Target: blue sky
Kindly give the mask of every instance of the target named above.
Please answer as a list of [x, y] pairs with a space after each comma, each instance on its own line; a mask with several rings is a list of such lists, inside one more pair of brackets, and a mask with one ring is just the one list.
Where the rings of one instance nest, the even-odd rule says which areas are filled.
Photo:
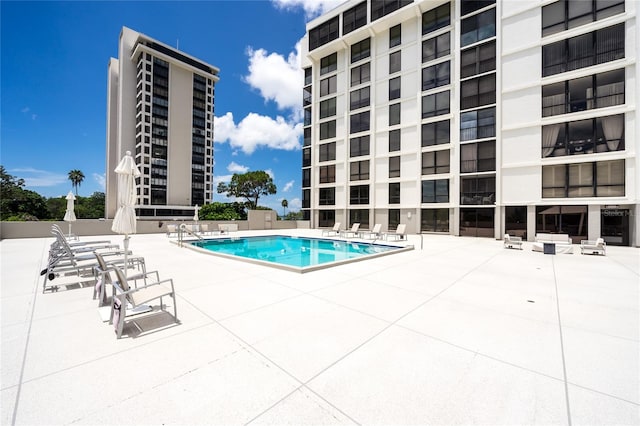
[[[55, 2], [1, 1], [0, 6], [1, 27], [0, 122], [0, 163], [12, 175], [25, 180], [27, 188], [47, 197], [64, 196], [72, 187], [67, 175], [70, 170], [79, 169], [86, 176], [79, 189], [79, 195], [88, 196], [97, 191], [104, 191], [106, 139], [106, 106], [107, 66], [109, 58], [118, 56], [118, 38], [123, 25], [145, 34], [220, 68], [220, 82], [216, 85], [215, 108], [215, 182], [229, 180], [232, 174], [253, 170], [265, 170], [271, 173], [279, 194], [262, 199], [260, 203], [281, 211], [281, 199], [287, 198], [290, 210], [300, 209], [301, 150], [302, 134], [301, 118], [302, 76], [299, 66], [299, 41], [305, 33], [306, 22], [325, 10], [340, 4], [340, 0], [273, 0], [229, 1], [79, 1]], [[214, 201], [226, 201], [222, 195], [215, 193]]]

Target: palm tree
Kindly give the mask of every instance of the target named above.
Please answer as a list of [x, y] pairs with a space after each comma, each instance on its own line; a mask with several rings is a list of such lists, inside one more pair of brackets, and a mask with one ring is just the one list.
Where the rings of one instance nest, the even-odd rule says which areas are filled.
[[85, 177], [83, 173], [79, 170], [73, 170], [69, 171], [68, 176], [69, 180], [72, 182], [72, 186], [75, 188], [76, 196], [78, 195], [78, 188]]
[[281, 203], [281, 204], [283, 208], [283, 218], [286, 214], [286, 209], [288, 206], [288, 201], [285, 199], [283, 199]]

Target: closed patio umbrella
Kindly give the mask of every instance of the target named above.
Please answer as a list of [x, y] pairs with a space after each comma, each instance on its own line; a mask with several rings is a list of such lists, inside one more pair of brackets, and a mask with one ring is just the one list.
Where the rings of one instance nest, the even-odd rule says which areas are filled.
[[140, 172], [132, 157], [130, 151], [127, 151], [115, 170], [117, 177], [117, 209], [112, 226], [112, 231], [124, 235], [125, 265], [124, 271], [126, 277], [127, 265], [127, 255], [129, 244], [129, 234], [136, 234], [136, 217], [134, 208], [137, 198], [135, 178], [140, 176]]
[[69, 223], [69, 238], [71, 238], [71, 230], [72, 222], [76, 221], [76, 218], [74, 210], [74, 205], [75, 197], [71, 190], [66, 197], [67, 202], [67, 206], [65, 214], [63, 220]]

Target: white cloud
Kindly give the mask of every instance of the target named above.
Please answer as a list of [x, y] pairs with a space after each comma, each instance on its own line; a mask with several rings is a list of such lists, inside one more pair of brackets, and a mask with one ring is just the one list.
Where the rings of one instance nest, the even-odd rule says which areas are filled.
[[278, 7], [284, 9], [293, 9], [299, 7], [303, 8], [308, 18], [312, 18], [332, 9], [346, 1], [344, 0], [271, 0]]
[[21, 109], [21, 111], [22, 113], [26, 113], [30, 111], [30, 108], [27, 106]]
[[105, 179], [105, 174], [93, 173], [92, 176], [95, 182], [99, 185], [103, 192], [104, 192], [106, 187], [105, 185], [106, 177]]
[[301, 199], [299, 198], [294, 198], [290, 200], [288, 200], [288, 208], [291, 210], [297, 210], [301, 209], [302, 205]]
[[238, 174], [246, 173], [249, 169], [248, 167], [240, 165], [234, 162], [232, 162], [227, 166], [227, 170], [232, 173], [240, 173]]
[[270, 53], [263, 49], [254, 50], [251, 46], [247, 51], [249, 58], [248, 74], [244, 79], [252, 88], [257, 89], [265, 100], [275, 102], [279, 110], [291, 110], [296, 119], [302, 118], [302, 109], [300, 100], [303, 84], [303, 72], [300, 65], [300, 43], [297, 43], [295, 52], [290, 52], [287, 58], [277, 53]]
[[273, 179], [275, 179], [275, 175], [273, 171], [271, 169], [267, 169], [263, 171], [268, 174], [266, 175], [268, 175]]
[[215, 117], [214, 124], [214, 130], [215, 142], [222, 143], [229, 142], [232, 148], [241, 150], [246, 154], [251, 154], [257, 149], [263, 147], [290, 151], [300, 149], [300, 138], [302, 134], [302, 123], [288, 123], [284, 118], [279, 116], [275, 119], [254, 113], [250, 113], [236, 125], [232, 113], [228, 112], [223, 117]]
[[283, 192], [288, 192], [293, 186], [295, 181], [293, 180], [292, 180], [288, 182], [284, 185]]
[[51, 187], [68, 182], [70, 186], [72, 182], [68, 181], [68, 176], [69, 175], [31, 168], [15, 168], [17, 169], [8, 170], [9, 174], [16, 176], [17, 178], [24, 179], [26, 187]]

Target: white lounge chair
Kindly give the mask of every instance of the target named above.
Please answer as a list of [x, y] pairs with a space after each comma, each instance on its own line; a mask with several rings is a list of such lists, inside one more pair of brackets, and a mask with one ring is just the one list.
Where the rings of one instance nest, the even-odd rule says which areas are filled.
[[322, 236], [327, 236], [338, 235], [340, 232], [341, 223], [337, 221], [331, 229], [326, 229], [322, 231]]
[[594, 241], [592, 240], [581, 240], [581, 254], [599, 254], [606, 255], [606, 243], [603, 238], [599, 238]]
[[381, 227], [382, 225], [378, 223], [374, 225], [373, 229], [369, 231], [362, 231], [359, 233], [361, 238], [372, 239], [376, 239], [381, 238]]
[[354, 223], [351, 228], [350, 230], [346, 230], [340, 231], [340, 237], [349, 238], [358, 236], [359, 232], [360, 223]]
[[510, 234], [505, 234], [504, 237], [504, 248], [516, 248], [522, 250], [522, 244], [523, 242], [521, 237], [513, 236], [508, 235]]
[[176, 298], [172, 279], [167, 279], [160, 281], [157, 271], [149, 272], [143, 274], [147, 277], [154, 274], [158, 281], [149, 283], [149, 280], [144, 286], [133, 287], [128, 284], [131, 279], [125, 277], [123, 270], [116, 266], [112, 266], [107, 270], [115, 272], [117, 280], [113, 281], [114, 294], [113, 294], [111, 311], [109, 323], [114, 325], [118, 340], [122, 335], [125, 319], [128, 310], [133, 310], [138, 307], [145, 305], [154, 300], [159, 300], [160, 304], [160, 310], [164, 310], [163, 297], [171, 297], [173, 300], [173, 316], [176, 323], [179, 323], [177, 316]]
[[[109, 264], [100, 253], [96, 252], [94, 253], [98, 266], [94, 267], [94, 271], [96, 282], [94, 288], [93, 297], [94, 301], [98, 297], [98, 306], [100, 307], [105, 305], [107, 301], [106, 292], [106, 285], [113, 286], [112, 278], [109, 269], [114, 264]], [[127, 268], [134, 267], [133, 274], [127, 271], [127, 279], [132, 280], [144, 279], [146, 285], [146, 268], [144, 258], [140, 257], [136, 257], [132, 263], [127, 259]], [[122, 266], [124, 265], [124, 261], [116, 262], [115, 265]]]
[[396, 229], [397, 230], [383, 233], [383, 237], [388, 240], [390, 238], [392, 238], [398, 240], [402, 240], [406, 238], [406, 224], [399, 224]]

